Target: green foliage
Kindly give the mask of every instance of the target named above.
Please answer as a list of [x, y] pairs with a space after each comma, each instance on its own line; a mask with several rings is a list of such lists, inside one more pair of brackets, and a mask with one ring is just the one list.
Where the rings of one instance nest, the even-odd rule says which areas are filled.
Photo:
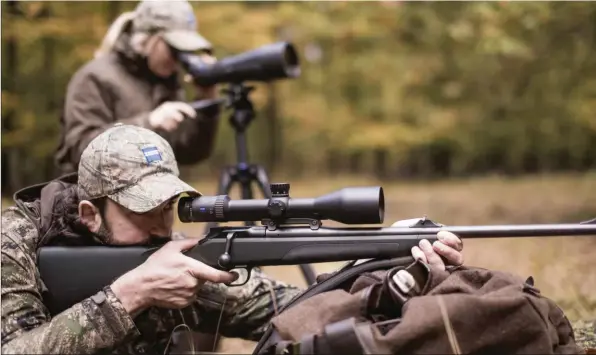
[[[388, 152], [389, 160], [384, 162], [392, 173], [408, 173], [422, 175], [479, 173], [495, 171], [513, 173], [548, 170], [593, 168], [596, 164], [596, 120], [592, 119], [596, 108], [596, 63], [591, 59], [596, 41], [596, 5], [590, 2], [390, 2], [361, 3], [347, 2], [243, 2], [194, 2], [201, 32], [215, 44], [217, 57], [224, 57], [282, 39], [295, 42], [301, 56], [302, 74], [299, 79], [276, 82], [272, 90], [260, 83], [252, 96], [259, 113], [249, 135], [251, 160], [262, 160], [270, 148], [264, 116], [275, 89], [276, 118], [281, 128], [281, 153], [289, 168], [318, 170], [334, 158], [366, 157], [372, 152]], [[3, 2], [2, 118], [10, 117], [11, 129], [2, 131], [2, 148], [20, 147], [28, 157], [50, 157], [57, 140], [61, 101], [70, 76], [91, 57], [115, 15], [135, 7], [135, 2], [18, 2], [19, 15], [10, 15], [7, 2]], [[217, 151], [209, 165], [220, 166], [223, 160], [233, 161], [235, 152], [230, 127], [222, 127]], [[18, 46], [15, 68], [7, 66], [7, 41], [12, 40]]]

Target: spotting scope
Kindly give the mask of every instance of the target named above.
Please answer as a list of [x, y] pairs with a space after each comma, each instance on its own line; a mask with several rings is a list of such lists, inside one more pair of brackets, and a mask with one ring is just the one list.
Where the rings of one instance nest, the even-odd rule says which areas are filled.
[[233, 200], [227, 195], [188, 197], [181, 197], [178, 204], [178, 214], [180, 221], [184, 223], [195, 222], [220, 222], [299, 219], [330, 220], [346, 224], [374, 224], [383, 223], [384, 217], [384, 195], [382, 187], [349, 187], [315, 198], [291, 198], [289, 194], [290, 184], [284, 183], [270, 183], [271, 199], [247, 199]]
[[203, 86], [210, 86], [219, 83], [238, 83], [248, 81], [260, 81], [264, 82], [286, 78], [294, 78], [300, 76], [300, 69], [298, 55], [293, 45], [287, 41], [270, 44], [233, 56], [223, 58], [212, 64], [205, 64], [198, 55], [178, 51], [177, 56], [182, 66], [193, 78], [196, 84]]

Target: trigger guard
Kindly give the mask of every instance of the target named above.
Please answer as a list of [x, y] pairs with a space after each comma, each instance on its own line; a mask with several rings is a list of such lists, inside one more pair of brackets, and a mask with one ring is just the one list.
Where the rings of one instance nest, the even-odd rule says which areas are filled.
[[[234, 272], [239, 275], [239, 278], [233, 282], [229, 284], [225, 284], [229, 287], [235, 287], [242, 286], [246, 284], [250, 278], [251, 274], [251, 269], [249, 268], [234, 268], [228, 271], [229, 272]], [[242, 283], [235, 283], [244, 275], [246, 275]]]

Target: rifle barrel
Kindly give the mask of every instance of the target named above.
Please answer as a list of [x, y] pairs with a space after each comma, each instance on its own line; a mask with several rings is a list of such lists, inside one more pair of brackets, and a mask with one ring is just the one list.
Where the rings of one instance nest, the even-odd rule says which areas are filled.
[[429, 231], [426, 233], [434, 234], [441, 230], [447, 230], [464, 238], [519, 237], [527, 237], [538, 236], [542, 237], [573, 236], [592, 235], [596, 236], [596, 225], [560, 224], [554, 224], [546, 225], [536, 224], [534, 225], [504, 225], [482, 226], [459, 226], [449, 227], [449, 226], [438, 228], [434, 231]]
[[[307, 237], [355, 237], [378, 236], [432, 236], [443, 230], [451, 232], [462, 238], [491, 238], [514, 237], [534, 237], [580, 236], [591, 235], [596, 236], [596, 224], [531, 224], [527, 225], [494, 225], [472, 226], [415, 227], [417, 228], [404, 227], [366, 228], [343, 228], [325, 227], [312, 231], [307, 227], [290, 227], [264, 232], [269, 237]], [[262, 234], [265, 227], [254, 227], [254, 233], [248, 235], [255, 237]]]

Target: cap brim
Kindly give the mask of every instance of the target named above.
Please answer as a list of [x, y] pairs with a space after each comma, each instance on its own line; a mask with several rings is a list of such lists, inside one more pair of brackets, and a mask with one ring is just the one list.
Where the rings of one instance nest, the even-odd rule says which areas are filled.
[[137, 213], [145, 213], [157, 207], [166, 201], [182, 193], [187, 193], [193, 195], [202, 195], [196, 190], [171, 173], [157, 173], [146, 177], [136, 184], [130, 187], [107, 196], [111, 199], [127, 209]]
[[192, 31], [177, 30], [173, 30], [165, 33], [163, 35], [164, 40], [170, 45], [176, 49], [180, 51], [187, 52], [191, 52], [201, 50], [211, 50], [212, 46], [210, 42], [196, 32]]

